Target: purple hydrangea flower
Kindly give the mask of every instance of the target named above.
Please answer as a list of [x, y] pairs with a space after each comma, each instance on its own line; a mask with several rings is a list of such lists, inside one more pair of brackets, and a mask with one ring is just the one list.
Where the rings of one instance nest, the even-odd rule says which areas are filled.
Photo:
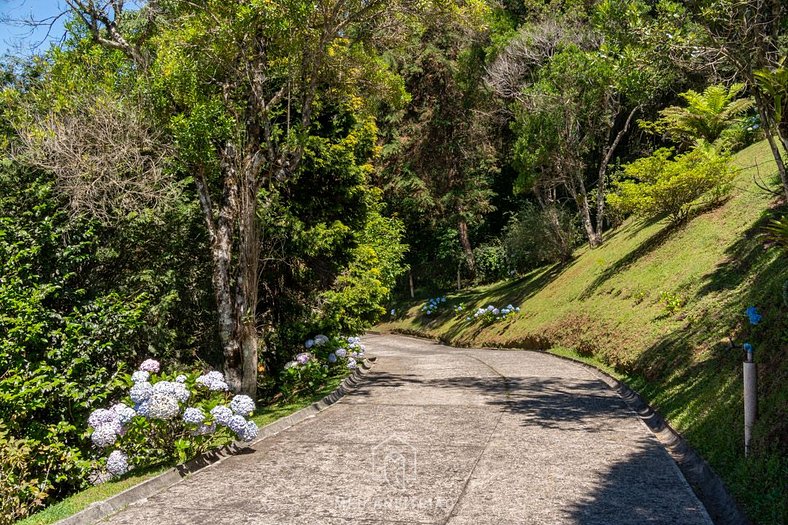
[[114, 444], [116, 441], [121, 430], [120, 423], [116, 421], [111, 423], [106, 423], [96, 427], [91, 435], [91, 439], [94, 445], [100, 448], [105, 448]]
[[309, 360], [311, 356], [309, 353], [300, 353], [296, 356], [295, 361], [302, 365], [306, 364]]
[[114, 477], [118, 477], [128, 472], [129, 468], [127, 455], [119, 450], [115, 450], [109, 454], [107, 461], [107, 471]]
[[118, 414], [112, 410], [104, 409], [97, 409], [91, 413], [88, 419], [88, 425], [95, 429], [103, 425], [119, 422]]
[[140, 365], [139, 370], [144, 371], [151, 373], [158, 373], [160, 369], [160, 364], [158, 361], [151, 359], [147, 359]]
[[347, 350], [343, 348], [339, 348], [335, 352], [338, 357], [343, 358], [347, 356]]

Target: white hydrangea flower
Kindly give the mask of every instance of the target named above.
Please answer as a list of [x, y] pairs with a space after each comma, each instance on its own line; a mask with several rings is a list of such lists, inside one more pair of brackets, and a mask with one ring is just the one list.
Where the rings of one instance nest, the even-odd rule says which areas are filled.
[[96, 428], [91, 435], [91, 439], [94, 445], [100, 448], [105, 448], [114, 444], [116, 441], [121, 430], [119, 422], [115, 421], [114, 422], [102, 424]]
[[131, 399], [135, 404], [139, 404], [144, 402], [148, 400], [153, 393], [153, 386], [148, 382], [141, 382], [139, 383], [135, 383], [130, 390], [129, 394]]
[[187, 388], [183, 384], [175, 382], [165, 381], [161, 381], [153, 385], [153, 392], [166, 394], [175, 397], [180, 402], [186, 402], [189, 398], [191, 394]]
[[160, 369], [160, 364], [158, 361], [151, 359], [147, 359], [140, 365], [139, 370], [148, 372], [153, 373], [158, 373]]
[[227, 426], [230, 420], [233, 416], [232, 410], [225, 406], [221, 405], [212, 409], [210, 412], [216, 422], [216, 423]]
[[234, 413], [243, 416], [249, 416], [254, 412], [255, 408], [255, 404], [253, 400], [249, 396], [243, 395], [235, 395], [231, 401], [230, 407]]
[[129, 471], [128, 456], [119, 450], [114, 450], [109, 456], [107, 460], [107, 471], [114, 477], [120, 476]]
[[180, 410], [178, 401], [174, 396], [162, 393], [154, 393], [151, 397], [140, 406], [140, 413], [145, 413], [147, 418], [156, 419], [170, 419], [176, 416]]
[[245, 432], [247, 421], [243, 416], [238, 415], [234, 415], [230, 417], [226, 425], [231, 430], [240, 436], [244, 432]]
[[131, 378], [133, 383], [137, 383], [144, 382], [148, 381], [150, 377], [150, 373], [142, 370], [138, 370], [133, 373]]
[[258, 434], [258, 428], [256, 424], [252, 421], [247, 421], [246, 425], [242, 432], [239, 433], [238, 436], [240, 440], [246, 442], [250, 442], [256, 438]]
[[323, 346], [324, 344], [328, 343], [329, 339], [328, 337], [322, 334], [318, 334], [314, 339], [314, 345], [317, 346]]
[[117, 416], [117, 418], [121, 425], [125, 425], [129, 423], [133, 418], [136, 414], [133, 408], [128, 406], [123, 403], [119, 403], [114, 405], [111, 409]]
[[206, 417], [205, 413], [201, 409], [193, 407], [188, 407], [184, 412], [182, 418], [184, 422], [191, 424], [199, 424], [203, 423]]
[[217, 371], [212, 371], [198, 377], [196, 382], [206, 387], [212, 391], [226, 391], [230, 389], [226, 382], [225, 383], [223, 374]]
[[95, 429], [103, 425], [118, 422], [118, 414], [112, 410], [104, 409], [97, 409], [91, 413], [88, 419], [88, 425]]
[[188, 376], [180, 374], [182, 375], [178, 375], [175, 379], [175, 382], [180, 383], [185, 383], [187, 379], [187, 377]]
[[351, 358], [348, 359], [347, 364], [347, 368], [352, 370], [357, 368], [357, 363], [355, 359], [351, 357]]

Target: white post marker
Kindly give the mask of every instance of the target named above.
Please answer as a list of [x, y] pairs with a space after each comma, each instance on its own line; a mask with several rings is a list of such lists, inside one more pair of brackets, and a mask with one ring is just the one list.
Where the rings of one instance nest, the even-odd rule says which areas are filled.
[[751, 348], [747, 352], [747, 359], [743, 364], [744, 408], [744, 432], [745, 456], [749, 456], [752, 430], [757, 414], [757, 382], [756, 365], [753, 361], [753, 354]]

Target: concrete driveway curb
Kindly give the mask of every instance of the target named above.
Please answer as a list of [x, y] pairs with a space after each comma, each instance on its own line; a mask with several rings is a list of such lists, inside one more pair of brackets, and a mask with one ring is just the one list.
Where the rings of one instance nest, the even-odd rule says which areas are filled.
[[[652, 407], [648, 404], [642, 396], [627, 385], [592, 365], [569, 357], [555, 355], [542, 350], [507, 348], [481, 347], [488, 350], [527, 351], [545, 354], [580, 365], [588, 370], [619, 395], [629, 408], [633, 410], [654, 435], [673, 459], [692, 490], [708, 512], [715, 525], [752, 525], [726, 488], [723, 481], [711, 467], [667, 421]], [[455, 347], [440, 339], [409, 333], [398, 334], [430, 341], [463, 351], [464, 347]]]
[[338, 388], [320, 400], [289, 415], [273, 422], [261, 428], [256, 439], [250, 443], [236, 442], [213, 451], [208, 452], [188, 462], [178, 465], [159, 475], [147, 480], [103, 501], [96, 502], [79, 512], [54, 524], [57, 525], [90, 525], [121, 510], [131, 504], [145, 499], [179, 482], [189, 475], [220, 462], [225, 459], [253, 448], [256, 444], [322, 412], [328, 408], [357, 387], [372, 367], [376, 358], [364, 359], [361, 366], [341, 382]]

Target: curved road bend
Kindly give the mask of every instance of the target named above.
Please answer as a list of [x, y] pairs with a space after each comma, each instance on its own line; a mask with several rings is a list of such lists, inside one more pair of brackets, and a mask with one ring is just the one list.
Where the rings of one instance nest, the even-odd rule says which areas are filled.
[[667, 453], [638, 418], [615, 393], [583, 367], [543, 354], [531, 352], [455, 349], [412, 338], [370, 335], [365, 338], [369, 355], [377, 355], [378, 361], [359, 388], [322, 413], [255, 445], [255, 452], [232, 457], [193, 475], [166, 490], [107, 519], [112, 525], [239, 524], [345, 525], [350, 524], [580, 524], [584, 525], [651, 524], [711, 525], [711, 520]]

